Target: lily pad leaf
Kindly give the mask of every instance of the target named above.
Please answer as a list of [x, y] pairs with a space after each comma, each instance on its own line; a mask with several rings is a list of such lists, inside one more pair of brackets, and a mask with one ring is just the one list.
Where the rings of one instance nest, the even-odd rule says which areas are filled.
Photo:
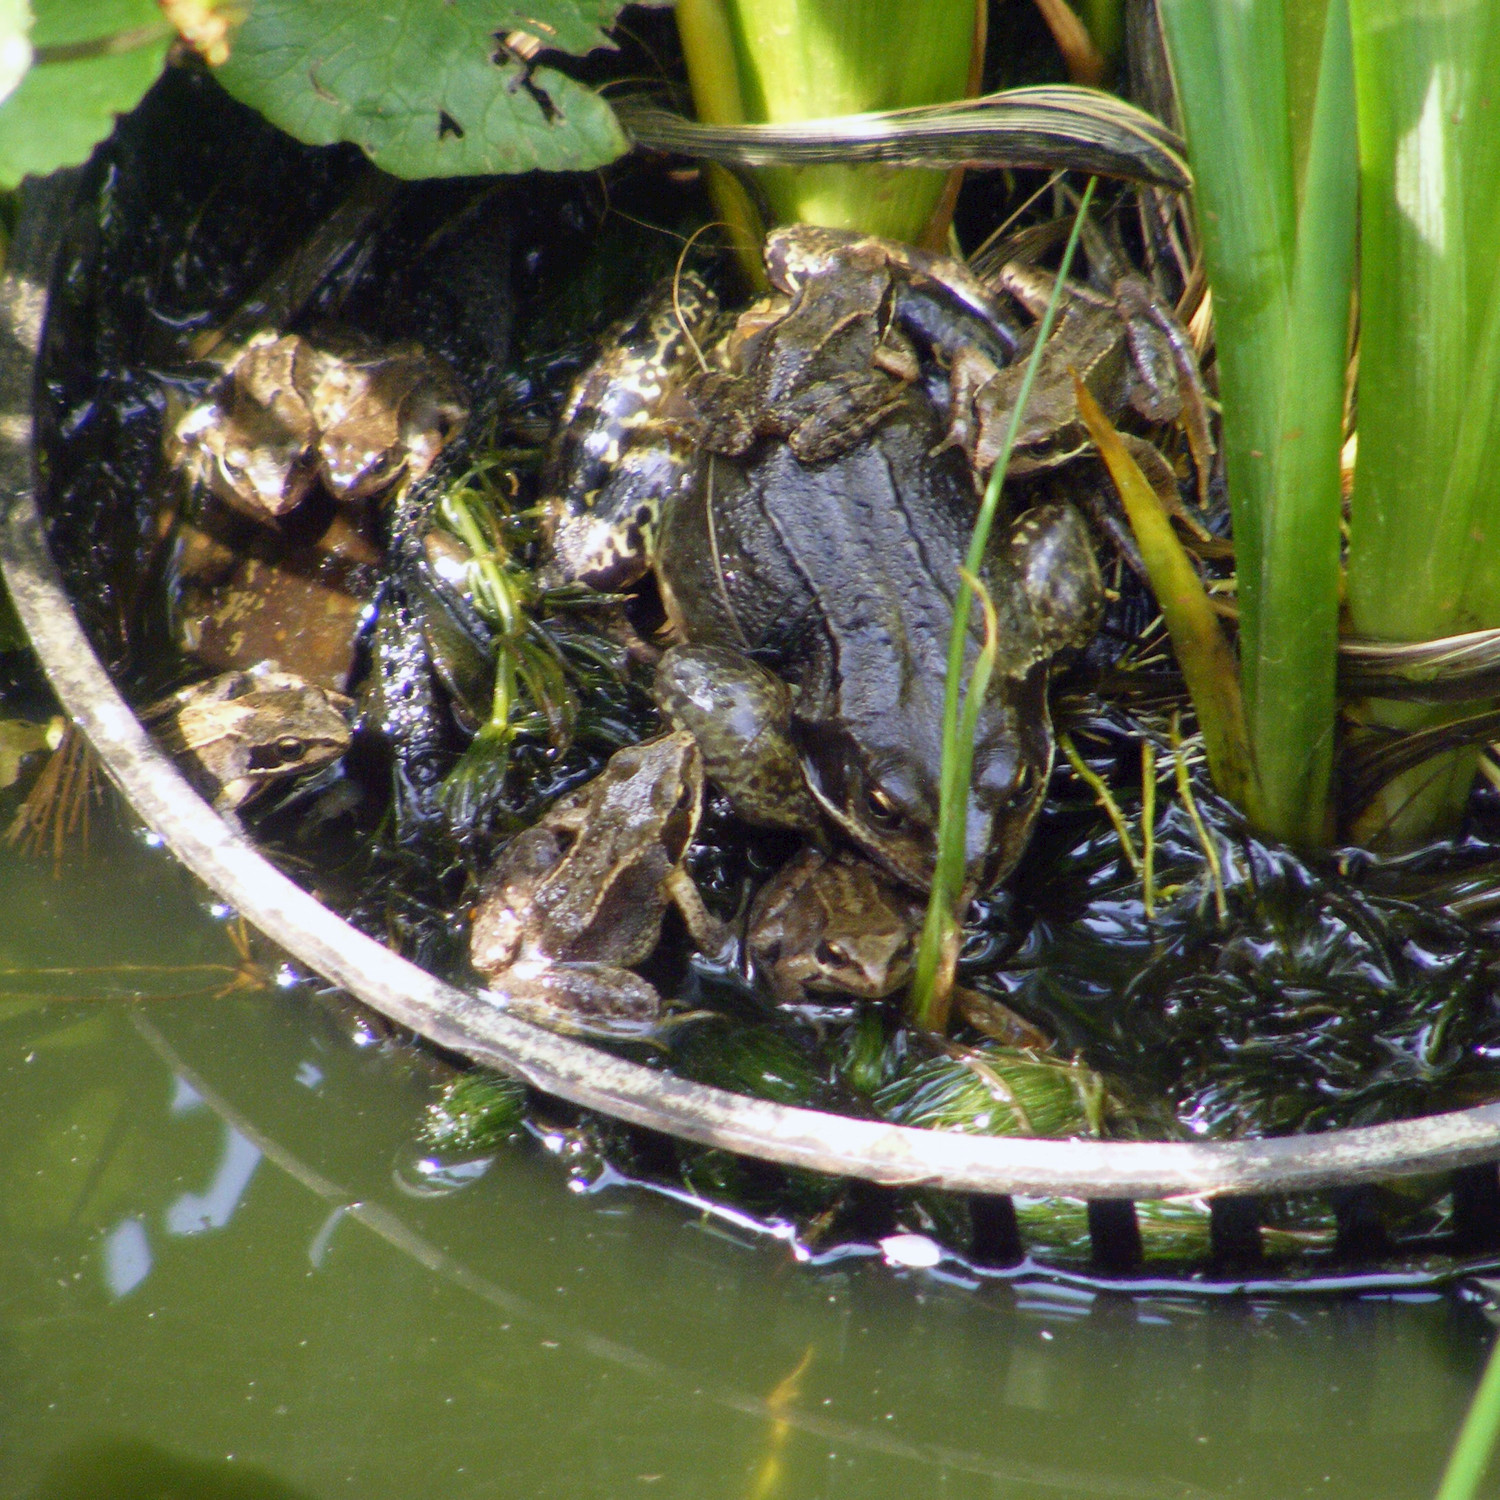
[[385, 171], [405, 178], [594, 168], [622, 154], [630, 145], [608, 104], [592, 90], [536, 57], [554, 51], [581, 53], [610, 44], [604, 30], [621, 7], [618, 0], [388, 0], [253, 0], [217, 76], [230, 93], [300, 140], [313, 144], [354, 143]]
[[35, 61], [0, 103], [0, 188], [14, 188], [26, 174], [43, 174], [85, 161], [97, 142], [110, 133], [117, 115], [134, 107], [162, 70], [173, 33], [154, 0], [34, 0], [35, 22], [27, 36], [22, 24], [24, 8], [6, 4], [0, 11], [0, 47], [5, 83], [10, 84], [31, 47]]

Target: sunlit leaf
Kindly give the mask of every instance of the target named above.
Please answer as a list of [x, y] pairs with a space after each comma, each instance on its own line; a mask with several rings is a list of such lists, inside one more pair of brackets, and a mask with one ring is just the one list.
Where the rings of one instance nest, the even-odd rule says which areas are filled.
[[1198, 716], [1211, 772], [1218, 789], [1243, 808], [1251, 806], [1255, 790], [1236, 658], [1199, 577], [1148, 480], [1081, 381], [1074, 379], [1079, 411], [1116, 485], [1151, 581]]
[[33, 23], [33, 16], [28, 0], [0, 0], [0, 102], [12, 93], [30, 68], [33, 57], [33, 49], [30, 35]]
[[[37, 60], [0, 105], [0, 188], [14, 188], [26, 174], [43, 174], [85, 161], [96, 144], [112, 131], [116, 115], [133, 108], [160, 73], [173, 34], [153, 0], [35, 0], [35, 24], [29, 39]], [[25, 40], [18, 32], [13, 0], [8, 0], [0, 14], [0, 84], [13, 77]]]
[[256, 0], [233, 37], [230, 58], [215, 74], [229, 91], [295, 137], [312, 144], [352, 142], [393, 175], [411, 177], [590, 169], [621, 155], [629, 146], [610, 108], [599, 95], [533, 54], [535, 41], [551, 51], [582, 53], [609, 44], [604, 31], [620, 8], [618, 0], [535, 0], [531, 5], [499, 0], [393, 0], [378, 7], [359, 0]]

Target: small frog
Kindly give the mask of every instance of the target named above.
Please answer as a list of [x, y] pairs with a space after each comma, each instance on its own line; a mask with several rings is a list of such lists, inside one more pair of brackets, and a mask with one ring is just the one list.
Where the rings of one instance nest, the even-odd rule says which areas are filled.
[[730, 456], [744, 456], [760, 438], [783, 437], [801, 463], [831, 459], [878, 428], [899, 404], [903, 386], [919, 378], [921, 367], [918, 345], [940, 349], [948, 359], [963, 348], [1000, 366], [1015, 353], [1016, 335], [988, 291], [957, 262], [874, 236], [808, 225], [793, 225], [773, 231], [766, 241], [765, 261], [770, 282], [780, 295], [742, 315], [721, 351], [728, 371], [709, 370], [690, 378], [681, 399], [711, 450]]
[[321, 373], [311, 392], [309, 406], [318, 430], [318, 474], [327, 490], [341, 503], [371, 498], [389, 487], [398, 477], [421, 478], [465, 421], [468, 411], [455, 381], [445, 364], [413, 346], [400, 346], [366, 358], [342, 357], [326, 352]]
[[[1200, 496], [1204, 498], [1215, 451], [1201, 375], [1189, 335], [1147, 279], [1125, 265], [1096, 226], [1086, 223], [1083, 237], [1096, 285], [1067, 283], [1018, 431], [1009, 470], [1017, 475], [1063, 464], [1090, 445], [1078, 412], [1073, 381], [1074, 370], [1112, 421], [1129, 408], [1154, 425], [1182, 421], [1197, 472]], [[964, 349], [953, 363], [950, 440], [962, 446], [979, 474], [988, 474], [998, 456], [1017, 401], [1036, 329], [1024, 334], [1015, 363], [1000, 369], [979, 349]], [[1051, 300], [1056, 277], [1034, 266], [1013, 260], [1001, 266], [995, 282], [1039, 322]]]
[[228, 504], [256, 520], [272, 523], [299, 506], [318, 481], [339, 501], [354, 502], [380, 492], [404, 472], [420, 478], [465, 419], [465, 407], [453, 377], [440, 362], [412, 347], [397, 347], [378, 355], [343, 354], [318, 346], [303, 337], [265, 332], [255, 335], [226, 368], [210, 399], [191, 409], [176, 425], [174, 437], [191, 470]]
[[504, 850], [476, 910], [470, 944], [470, 963], [512, 1003], [571, 1029], [624, 1035], [651, 1029], [659, 1015], [660, 997], [647, 981], [629, 970], [656, 948], [667, 907], [677, 906], [697, 947], [712, 959], [727, 960], [735, 948], [730, 933], [705, 908], [683, 862], [697, 826], [703, 789], [702, 759], [692, 735], [678, 731], [617, 751], [597, 776], [553, 807], [536, 825], [513, 838]]
[[830, 856], [809, 847], [797, 855], [760, 890], [749, 912], [747, 935], [748, 956], [765, 976], [775, 998], [784, 1005], [805, 1003], [808, 991], [841, 993], [860, 999], [879, 999], [894, 992], [910, 978], [923, 911], [922, 904], [893, 884], [868, 862], [844, 851]]
[[141, 710], [141, 721], [222, 815], [236, 814], [272, 785], [331, 764], [348, 750], [352, 738], [349, 717], [354, 705], [351, 699], [263, 663], [252, 669], [227, 673], [184, 689]]

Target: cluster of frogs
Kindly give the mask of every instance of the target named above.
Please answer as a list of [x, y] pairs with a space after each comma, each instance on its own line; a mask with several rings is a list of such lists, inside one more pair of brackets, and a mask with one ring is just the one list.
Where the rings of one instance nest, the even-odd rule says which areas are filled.
[[[551, 580], [615, 592], [653, 574], [673, 642], [657, 664], [654, 693], [669, 728], [660, 738], [627, 748], [504, 849], [474, 915], [470, 962], [512, 1002], [594, 1025], [650, 1025], [660, 997], [632, 968], [651, 954], [671, 905], [708, 959], [732, 962], [737, 935], [707, 911], [685, 868], [707, 781], [747, 824], [796, 830], [806, 845], [756, 896], [743, 930], [749, 961], [783, 1003], [821, 990], [874, 999], [908, 980], [923, 897], [932, 880], [939, 806], [942, 700], [955, 595], [982, 485], [1012, 414], [1031, 332], [1018, 331], [1001, 295], [956, 261], [867, 236], [796, 225], [771, 234], [764, 254], [772, 295], [735, 317], [721, 316], [709, 288], [689, 274], [660, 291], [613, 339], [570, 396], [547, 472]], [[1088, 642], [1102, 613], [1103, 583], [1085, 523], [1069, 504], [1043, 503], [1015, 519], [982, 568], [995, 653], [991, 688], [979, 714], [965, 825], [966, 893], [991, 890], [1020, 858], [1046, 790], [1054, 752], [1046, 688], [1054, 659]], [[1129, 403], [1153, 422], [1183, 415], [1196, 365], [1171, 315], [1132, 316], [1132, 285], [1067, 293], [1011, 467], [1023, 471], [1063, 462], [1082, 446], [1071, 370], [1116, 414]], [[1051, 288], [1013, 269], [1003, 287], [1036, 315]], [[971, 668], [985, 640], [977, 610], [965, 650]]]
[[[651, 955], [672, 906], [707, 959], [730, 965], [741, 952], [784, 1004], [821, 991], [877, 999], [905, 984], [936, 853], [944, 681], [955, 598], [980, 491], [1001, 447], [1035, 328], [1020, 329], [1012, 304], [1038, 317], [1052, 290], [1043, 272], [1008, 264], [990, 285], [959, 262], [867, 236], [795, 225], [772, 233], [764, 254], [772, 294], [734, 317], [690, 274], [655, 292], [573, 386], [544, 476], [549, 535], [542, 581], [613, 594], [653, 575], [673, 644], [656, 661], [654, 694], [666, 724], [661, 737], [627, 747], [504, 848], [474, 910], [470, 963], [513, 1004], [588, 1029], [627, 1030], [654, 1024], [661, 998], [633, 968]], [[318, 481], [337, 501], [360, 501], [401, 475], [420, 477], [465, 416], [453, 383], [415, 351], [351, 360], [290, 336], [265, 335], [240, 353], [212, 400], [180, 421], [175, 437], [211, 490], [233, 508], [274, 527]], [[1070, 504], [1043, 503], [1015, 518], [981, 569], [989, 623], [976, 613], [965, 649], [968, 668], [993, 632], [992, 684], [979, 714], [965, 822], [966, 894], [991, 890], [1020, 858], [1044, 795], [1054, 756], [1047, 687], [1054, 659], [1090, 640], [1104, 593], [1088, 529]], [[1182, 417], [1201, 474], [1209, 448], [1192, 351], [1174, 320], [1129, 273], [1098, 288], [1066, 287], [1009, 468], [1022, 473], [1063, 463], [1085, 446], [1072, 391], [1075, 370], [1112, 414], [1131, 406], [1153, 423]], [[144, 714], [230, 815], [269, 783], [328, 764], [349, 748], [351, 700], [270, 669], [228, 674]], [[793, 831], [804, 846], [758, 893], [740, 931], [709, 913], [686, 869], [708, 783], [747, 824]]]

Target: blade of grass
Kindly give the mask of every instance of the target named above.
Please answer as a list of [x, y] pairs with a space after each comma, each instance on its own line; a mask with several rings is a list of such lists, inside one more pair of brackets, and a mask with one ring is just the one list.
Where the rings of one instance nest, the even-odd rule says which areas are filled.
[[[1096, 184], [1092, 177], [1084, 190], [1046, 310], [1041, 321], [1005, 436], [987, 483], [960, 578], [950, 636], [945, 682], [939, 821], [934, 875], [907, 1008], [914, 1025], [939, 1031], [946, 1022], [960, 920], [959, 903], [964, 897], [965, 839], [973, 748], [972, 728], [967, 742], [961, 736], [964, 671], [974, 596], [971, 581], [981, 575], [1012, 449], [1055, 318]], [[968, 716], [971, 726], [978, 714], [979, 698]]]
[[1472, 1500], [1478, 1493], [1500, 1435], [1500, 1342], [1492, 1346], [1482, 1378], [1473, 1398], [1446, 1466], [1435, 1500]]
[[749, 125], [726, 119], [712, 119], [700, 103], [700, 122], [629, 98], [614, 104], [620, 121], [639, 145], [741, 166], [865, 161], [916, 166], [1029, 167], [1087, 172], [1133, 180], [1177, 191], [1192, 185], [1180, 138], [1151, 115], [1111, 95], [1065, 84], [1014, 89], [941, 105], [800, 121], [789, 125]]
[[1115, 484], [1145, 564], [1202, 730], [1206, 756], [1216, 786], [1241, 808], [1255, 802], [1255, 766], [1247, 734], [1239, 673], [1233, 650], [1193, 563], [1171, 528], [1171, 522], [1153, 487], [1084, 385], [1074, 377], [1079, 410]]

